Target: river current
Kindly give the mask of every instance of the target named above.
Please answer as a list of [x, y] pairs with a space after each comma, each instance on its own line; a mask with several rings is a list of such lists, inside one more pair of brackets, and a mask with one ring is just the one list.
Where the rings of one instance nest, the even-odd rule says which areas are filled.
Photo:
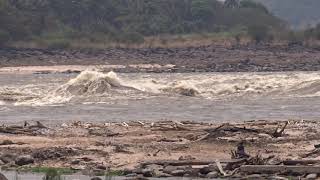
[[218, 122], [254, 120], [279, 120], [296, 119], [317, 120], [320, 116], [320, 72], [295, 72], [263, 73], [180, 73], [162, 74], [148, 73], [135, 73], [117, 74], [113, 72], [105, 73], [94, 71], [84, 71], [80, 74], [54, 74], [4, 73], [0, 74], [0, 123], [21, 123], [25, 121], [40, 121], [50, 124], [58, 124], [63, 122], [76, 121], [104, 122], [117, 121], [144, 121], [173, 120], [182, 121], [186, 120], [195, 121], [207, 121]]

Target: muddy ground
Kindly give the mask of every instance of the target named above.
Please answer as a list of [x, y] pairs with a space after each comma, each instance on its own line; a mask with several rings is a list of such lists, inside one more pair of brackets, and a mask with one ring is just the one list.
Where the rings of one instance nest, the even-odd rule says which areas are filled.
[[[51, 127], [47, 127], [40, 123], [33, 125], [27, 123], [23, 126], [8, 126], [4, 125], [0, 127], [0, 163], [3, 169], [21, 169], [21, 167], [70, 167], [86, 174], [119, 170], [129, 177], [143, 176], [148, 177], [152, 176], [159, 177], [179, 176], [204, 177], [232, 177], [236, 178], [247, 177], [254, 177], [258, 178], [274, 176], [281, 177], [304, 177], [317, 176], [318, 170], [307, 169], [320, 164], [320, 150], [317, 145], [320, 141], [320, 122], [314, 121], [302, 121], [254, 121], [241, 123], [223, 124], [167, 121], [150, 123], [146, 122], [130, 122], [97, 124], [78, 122]], [[290, 165], [308, 165], [306, 170], [273, 172], [257, 172], [246, 169], [245, 165], [288, 165], [287, 160], [297, 160], [302, 161]], [[222, 165], [222, 172], [218, 165], [217, 159]], [[240, 149], [243, 143], [244, 150]]]
[[[320, 49], [307, 47], [298, 45], [279, 45], [275, 44], [271, 45], [266, 44], [256, 45], [221, 45], [213, 44], [204, 46], [165, 48], [120, 48], [98, 49], [59, 50], [41, 49], [4, 48], [0, 49], [0, 67], [17, 66], [30, 66], [75, 65], [111, 65], [154, 64], [164, 65], [171, 64], [175, 65], [175, 68], [155, 69], [151, 71], [160, 72], [219, 72], [276, 71], [311, 71], [320, 70]], [[115, 69], [115, 71], [126, 72], [138, 72], [145, 69], [130, 67], [125, 68]]]

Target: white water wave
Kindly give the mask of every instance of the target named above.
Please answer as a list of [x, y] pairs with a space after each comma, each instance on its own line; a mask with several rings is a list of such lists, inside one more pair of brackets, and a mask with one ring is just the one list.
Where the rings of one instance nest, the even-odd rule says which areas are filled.
[[78, 103], [110, 103], [107, 101], [122, 101], [128, 99], [140, 99], [147, 98], [151, 96], [194, 96], [211, 99], [214, 98], [237, 97], [245, 97], [249, 98], [255, 96], [277, 96], [290, 97], [290, 96], [307, 97], [320, 96], [320, 73], [305, 73], [301, 72], [295, 73], [228, 73], [186, 74], [121, 74], [120, 77], [114, 72], [105, 73], [93, 71], [85, 71], [63, 84], [54, 84], [51, 82], [41, 82], [41, 85], [32, 84], [20, 87], [0, 87], [0, 102], [12, 102], [16, 105], [30, 105], [37, 106], [59, 104], [71, 102]]

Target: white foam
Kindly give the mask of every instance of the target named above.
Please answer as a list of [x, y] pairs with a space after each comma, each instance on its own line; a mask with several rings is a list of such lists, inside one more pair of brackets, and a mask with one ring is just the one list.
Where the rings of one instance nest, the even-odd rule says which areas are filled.
[[174, 83], [166, 87], [161, 89], [161, 90], [165, 92], [174, 93], [186, 96], [195, 96], [200, 94], [198, 89], [192, 84], [189, 83], [185, 81], [181, 81], [177, 83]]
[[42, 86], [32, 85], [28, 85], [20, 87], [14, 87], [0, 88], [0, 100], [8, 100], [16, 101], [14, 105], [30, 105], [39, 106], [46, 105], [61, 104], [69, 102], [85, 104], [89, 103], [108, 103], [117, 100], [120, 102], [129, 99], [140, 99], [160, 95], [177, 96], [175, 95], [192, 96], [198, 96], [210, 99], [229, 97], [248, 96], [258, 96], [262, 95], [271, 96], [294, 96], [305, 97], [320, 96], [320, 73], [316, 72], [312, 73], [299, 72], [293, 73], [233, 73], [183, 74], [147, 74], [123, 74], [120, 79], [117, 74], [113, 72], [105, 73], [93, 71], [84, 71], [76, 77], [63, 84], [57, 85], [53, 88], [51, 83], [49, 88], [45, 88], [45, 83], [49, 84], [50, 82], [43, 82]]
[[14, 104], [17, 105], [31, 105], [38, 106], [54, 104], [59, 104], [68, 102], [74, 98], [79, 97], [83, 97], [99, 95], [108, 94], [111, 88], [115, 88], [124, 87], [121, 82], [116, 73], [112, 72], [105, 74], [100, 72], [92, 71], [84, 71], [77, 76], [77, 77], [70, 80], [68, 82], [53, 90], [48, 92], [46, 95], [40, 98], [33, 98], [32, 100], [24, 101], [19, 101]]

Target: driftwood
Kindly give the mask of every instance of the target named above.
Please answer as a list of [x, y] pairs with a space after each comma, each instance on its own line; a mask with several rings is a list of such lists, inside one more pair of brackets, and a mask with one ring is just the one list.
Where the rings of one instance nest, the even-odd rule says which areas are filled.
[[265, 134], [267, 134], [271, 136], [272, 137], [277, 138], [283, 136], [284, 131], [288, 124], [288, 120], [285, 124], [279, 131], [280, 125], [278, 125], [276, 129], [273, 131], [262, 129], [249, 128], [245, 126], [241, 127], [240, 127], [233, 125], [228, 124], [223, 124], [213, 129], [207, 129], [203, 130], [207, 132], [208, 133], [196, 140], [194, 141], [200, 141], [219, 136], [225, 136], [222, 134], [218, 134], [221, 133], [233, 133], [237, 132], [246, 133]]
[[186, 128], [181, 125], [175, 124], [171, 125], [154, 125], [151, 130], [156, 131], [190, 131], [190, 129]]
[[2, 140], [4, 141], [0, 142], [0, 146], [15, 145], [23, 145], [27, 143], [19, 142], [14, 142], [10, 140]]
[[272, 136], [276, 138], [281, 137], [284, 131], [288, 124], [288, 120], [283, 127], [282, 127], [280, 131], [278, 131], [279, 127], [280, 126], [277, 127], [275, 131], [272, 135]]
[[24, 126], [14, 126], [16, 125], [8, 126], [4, 126], [0, 127], [0, 133], [13, 134], [17, 134], [32, 135], [36, 135], [38, 130], [43, 129], [50, 129], [48, 128], [38, 121], [37, 121], [35, 125], [30, 125], [26, 122], [25, 121]]
[[222, 165], [221, 165], [220, 161], [216, 160], [216, 164], [220, 173], [224, 176], [227, 176], [227, 174], [223, 169]]
[[286, 160], [282, 162], [284, 165], [299, 165], [297, 164], [304, 165], [319, 164], [320, 164], [320, 160]]
[[320, 166], [295, 166], [277, 165], [244, 165], [240, 167], [240, 171], [244, 173], [254, 174], [255, 173], [259, 173], [264, 174], [262, 173], [271, 174], [281, 173], [284, 174], [314, 174], [320, 174]]
[[205, 131], [209, 132], [205, 135], [194, 141], [200, 141], [208, 139], [210, 136], [211, 138], [211, 135], [223, 127], [227, 125], [230, 125], [228, 124], [221, 124], [221, 125], [217, 127], [212, 130], [213, 129], [205, 130]]
[[0, 127], [0, 133], [13, 134], [21, 134], [30, 135], [34, 135], [36, 134], [33, 130], [21, 128], [22, 129], [7, 127]]
[[[159, 165], [166, 166], [170, 165], [171, 166], [177, 166], [194, 165], [203, 165], [216, 164], [216, 161], [218, 160], [209, 160], [205, 161], [195, 160], [181, 160], [183, 161], [177, 160], [157, 160], [153, 161], [149, 161], [143, 162], [142, 161], [141, 166], [144, 167], [148, 165], [154, 164]], [[224, 164], [229, 163], [233, 163], [242, 162], [245, 160], [241, 159], [230, 159], [228, 160], [219, 160], [219, 162]]]

